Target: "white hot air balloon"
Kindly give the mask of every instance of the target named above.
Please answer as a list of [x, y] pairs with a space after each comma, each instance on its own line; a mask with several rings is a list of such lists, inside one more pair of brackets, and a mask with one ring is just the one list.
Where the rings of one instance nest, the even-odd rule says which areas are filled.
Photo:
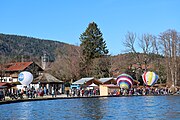
[[28, 86], [33, 80], [33, 76], [30, 72], [26, 71], [21, 72], [18, 76], [18, 81], [23, 85]]

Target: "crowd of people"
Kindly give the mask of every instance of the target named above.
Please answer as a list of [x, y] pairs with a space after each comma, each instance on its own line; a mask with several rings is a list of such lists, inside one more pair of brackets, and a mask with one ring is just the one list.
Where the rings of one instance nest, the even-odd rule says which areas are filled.
[[[180, 96], [180, 89], [178, 88], [173, 89], [171, 88], [165, 87], [161, 88], [157, 87], [135, 87], [130, 89], [126, 89], [120, 88], [122, 89], [115, 89], [108, 92], [109, 96], [122, 96], [147, 95], [166, 95], [179, 94]], [[18, 98], [22, 99], [25, 97], [29, 99], [36, 98], [40, 96], [41, 97], [48, 95], [55, 97], [59, 94], [62, 94], [56, 89], [53, 88], [49, 91], [46, 87], [42, 88], [43, 87], [35, 89], [33, 86], [32, 88], [18, 89], [20, 90], [13, 91], [13, 92], [8, 90], [2, 92], [2, 89], [1, 92], [1, 100], [5, 100], [5, 98], [3, 96], [4, 93], [4, 96], [8, 96], [12, 99], [18, 99]], [[79, 89], [73, 89], [75, 88], [71, 89], [65, 90], [67, 97], [83, 97], [98, 96], [100, 95], [100, 91], [99, 88], [91, 89], [87, 89], [83, 88]]]
[[34, 87], [31, 88], [27, 88], [15, 90], [11, 91], [13, 90], [9, 89], [5, 91], [5, 95], [10, 97], [12, 99], [19, 99], [17, 98], [23, 99], [25, 95], [27, 98], [36, 98], [39, 94], [39, 96], [42, 95], [43, 91], [42, 93], [42, 89], [37, 89], [36, 91]]
[[76, 97], [74, 96], [79, 97], [87, 97], [91, 96], [100, 95], [100, 93], [99, 89], [73, 89], [75, 88], [67, 90], [66, 89], [66, 93], [67, 97]]
[[132, 88], [128, 90], [129, 89], [124, 89], [122, 88], [119, 90], [110, 91], [109, 95], [119, 95], [126, 96], [130, 95], [128, 96], [137, 95], [169, 95], [176, 94], [180, 94], [180, 89], [178, 88], [174, 89], [174, 90], [171, 88], [166, 87], [162, 88], [145, 87], [138, 87], [136, 88]]
[[59, 94], [62, 93], [56, 89], [55, 89], [52, 87], [50, 92], [46, 87], [41, 87], [36, 89], [32, 86], [31, 88], [26, 88], [28, 87], [21, 89], [15, 90], [14, 88], [13, 90], [11, 89], [3, 90], [4, 97], [5, 96], [9, 96], [9, 98], [13, 100], [14, 99], [23, 99], [24, 97], [30, 99], [34, 98], [41, 97], [45, 96], [50, 95], [53, 97], [55, 97]]

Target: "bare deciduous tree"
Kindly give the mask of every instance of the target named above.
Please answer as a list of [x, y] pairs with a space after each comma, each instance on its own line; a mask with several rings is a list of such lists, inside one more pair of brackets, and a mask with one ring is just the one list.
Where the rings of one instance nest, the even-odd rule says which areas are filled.
[[151, 36], [153, 35], [148, 34], [144, 34], [140, 37], [142, 38], [139, 38], [139, 45], [142, 50], [143, 50], [143, 54], [145, 69], [146, 72], [147, 70], [147, 65], [150, 61], [150, 59], [149, 54], [153, 53], [153, 48], [152, 50], [153, 46], [153, 42], [155, 38], [156, 37]]
[[136, 39], [136, 34], [132, 32], [128, 32], [125, 37], [125, 42], [123, 42], [124, 46], [126, 47], [126, 51], [129, 52], [133, 52], [131, 53], [135, 54], [135, 58], [137, 63], [140, 64], [140, 57], [138, 53], [135, 48], [135, 42], [137, 38]]
[[[125, 37], [125, 41], [124, 44], [126, 48], [126, 51], [131, 52], [133, 53], [136, 60], [136, 64], [139, 65], [139, 68], [136, 69], [136, 78], [142, 78], [137, 76], [141, 76], [142, 72], [143, 71], [141, 67], [142, 67], [142, 65], [146, 66], [144, 67], [144, 71], [147, 71], [148, 65], [149, 64], [151, 63], [152, 59], [150, 56], [150, 55], [157, 54], [158, 52], [157, 40], [156, 37], [150, 34], [142, 34], [139, 38], [138, 36], [138, 40], [135, 33], [128, 32]], [[142, 53], [138, 53], [135, 47], [135, 42], [137, 41], [139, 47], [142, 51]]]
[[163, 50], [164, 55], [166, 60], [167, 79], [168, 83], [172, 85], [173, 86], [179, 85], [178, 84], [178, 82], [180, 78], [179, 73], [180, 66], [179, 65], [179, 48], [180, 40], [180, 36], [178, 32], [174, 30], [168, 30], [160, 34], [160, 40], [162, 44]]
[[50, 70], [52, 74], [53, 74], [59, 78], [64, 79], [69, 81], [73, 81], [73, 79], [78, 79], [79, 77], [79, 54], [80, 54], [78, 46], [77, 48], [73, 47], [66, 47], [66, 53], [69, 53], [66, 55], [67, 54], [63, 54], [63, 52], [58, 49], [56, 50], [57, 56], [55, 61], [52, 65], [51, 70]]

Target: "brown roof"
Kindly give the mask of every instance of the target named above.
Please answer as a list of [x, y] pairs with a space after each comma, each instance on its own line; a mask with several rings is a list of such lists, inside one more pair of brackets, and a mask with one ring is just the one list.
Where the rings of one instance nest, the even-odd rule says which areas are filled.
[[10, 63], [2, 66], [4, 67], [0, 69], [2, 69], [8, 71], [21, 71], [25, 70], [28, 66], [32, 64], [34, 62], [18, 62], [14, 63]]
[[60, 80], [48, 73], [42, 73], [44, 74], [34, 79], [34, 80], [35, 81], [31, 82], [35, 84], [40, 82], [41, 83], [62, 83], [64, 82]]

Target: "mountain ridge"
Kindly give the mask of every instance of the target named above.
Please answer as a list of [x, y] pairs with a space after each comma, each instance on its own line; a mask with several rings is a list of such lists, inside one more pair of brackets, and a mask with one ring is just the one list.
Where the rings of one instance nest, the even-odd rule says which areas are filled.
[[5, 57], [9, 56], [7, 57], [13, 58], [17, 56], [21, 56], [21, 55], [34, 57], [37, 58], [43, 55], [44, 54], [48, 54], [46, 55], [50, 56], [50, 60], [54, 61], [56, 56], [57, 56], [56, 50], [60, 48], [61, 54], [66, 54], [68, 47], [73, 47], [75, 48], [79, 46], [77, 46], [66, 43], [55, 40], [51, 40], [43, 39], [32, 37], [18, 35], [14, 35], [8, 34], [0, 33], [0, 54], [4, 56]]

